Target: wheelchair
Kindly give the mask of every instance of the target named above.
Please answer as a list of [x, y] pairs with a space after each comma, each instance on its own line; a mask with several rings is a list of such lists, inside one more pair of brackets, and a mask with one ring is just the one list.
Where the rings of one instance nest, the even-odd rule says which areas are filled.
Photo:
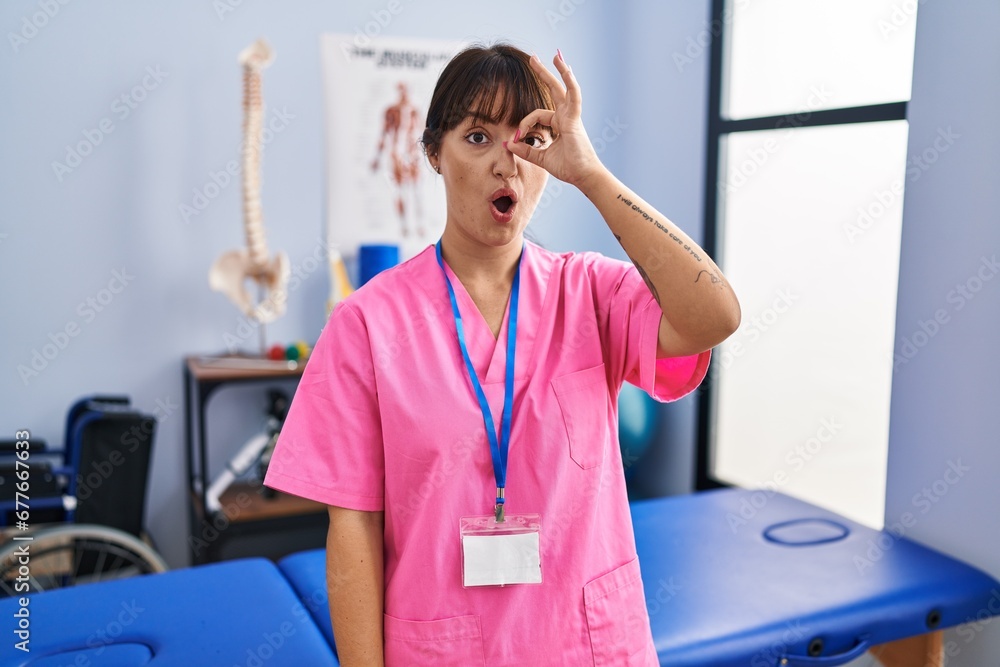
[[49, 449], [42, 440], [0, 441], [0, 598], [96, 581], [165, 571], [167, 567], [142, 527], [147, 483], [156, 419], [132, 408], [128, 396], [93, 395], [76, 401], [67, 414], [63, 449]]

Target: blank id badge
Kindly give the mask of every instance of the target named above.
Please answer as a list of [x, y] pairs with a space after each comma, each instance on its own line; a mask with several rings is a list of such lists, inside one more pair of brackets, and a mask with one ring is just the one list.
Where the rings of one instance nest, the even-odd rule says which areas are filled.
[[463, 558], [463, 587], [488, 586], [504, 586], [510, 584], [538, 584], [542, 582], [539, 545], [540, 531], [540, 516], [536, 514], [519, 515], [507, 515], [503, 521], [497, 523], [495, 515], [464, 517], [460, 519], [460, 529]]

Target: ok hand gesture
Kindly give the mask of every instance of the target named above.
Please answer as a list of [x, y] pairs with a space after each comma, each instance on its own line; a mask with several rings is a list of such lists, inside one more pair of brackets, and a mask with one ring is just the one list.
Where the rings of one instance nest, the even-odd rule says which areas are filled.
[[[504, 144], [511, 153], [543, 168], [556, 178], [580, 188], [590, 178], [604, 169], [583, 126], [581, 118], [582, 101], [581, 90], [570, 67], [559, 52], [552, 62], [562, 78], [562, 82], [541, 63], [537, 56], [531, 56], [530, 65], [550, 92], [554, 110], [537, 109], [520, 121], [514, 138]], [[553, 138], [550, 144], [542, 147], [533, 147], [521, 140], [536, 124], [551, 127]]]

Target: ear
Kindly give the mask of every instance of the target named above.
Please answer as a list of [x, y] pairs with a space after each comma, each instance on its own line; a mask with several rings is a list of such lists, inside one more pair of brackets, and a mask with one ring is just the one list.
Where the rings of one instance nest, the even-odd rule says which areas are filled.
[[429, 163], [432, 168], [438, 173], [440, 173], [440, 165], [438, 153], [434, 152], [432, 153], [428, 151], [426, 156]]

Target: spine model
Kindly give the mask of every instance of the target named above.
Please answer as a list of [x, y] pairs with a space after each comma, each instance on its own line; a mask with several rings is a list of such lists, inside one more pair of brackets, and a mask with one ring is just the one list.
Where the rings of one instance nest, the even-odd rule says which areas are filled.
[[[261, 323], [269, 323], [284, 314], [287, 297], [286, 288], [290, 272], [287, 254], [278, 251], [272, 258], [267, 247], [260, 196], [263, 117], [264, 111], [260, 71], [273, 61], [273, 52], [264, 40], [259, 40], [240, 53], [239, 60], [243, 68], [243, 132], [244, 136], [242, 156], [243, 176], [243, 212], [246, 247], [224, 253], [213, 265], [208, 276], [212, 289], [222, 292], [248, 316]], [[248, 292], [246, 286], [247, 279], [257, 284], [260, 299], [256, 301]]]

